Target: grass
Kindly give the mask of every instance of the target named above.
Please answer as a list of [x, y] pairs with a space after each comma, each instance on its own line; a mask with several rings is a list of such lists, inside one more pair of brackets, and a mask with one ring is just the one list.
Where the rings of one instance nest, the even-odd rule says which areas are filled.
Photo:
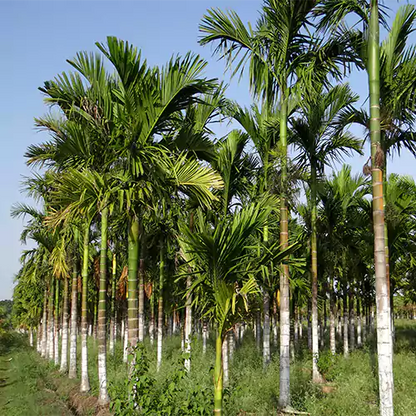
[[[379, 414], [378, 403], [378, 379], [375, 339], [369, 339], [363, 348], [354, 350], [347, 359], [340, 354], [333, 358], [324, 350], [321, 354], [322, 366], [325, 370], [325, 376], [330, 382], [330, 388], [325, 391], [311, 382], [311, 357], [304, 338], [303, 343], [291, 365], [291, 391], [292, 405], [295, 409], [308, 412], [313, 416], [375, 416]], [[263, 371], [262, 357], [250, 332], [246, 332], [243, 343], [236, 350], [230, 362], [230, 382], [225, 392], [225, 416], [245, 415], [266, 416], [276, 415], [279, 391], [279, 363], [277, 347], [273, 349], [272, 361], [267, 369]], [[48, 395], [48, 378], [52, 365], [47, 364], [25, 345], [11, 347], [12, 353], [0, 349], [0, 367], [14, 376], [1, 375], [2, 379], [8, 376], [7, 383], [15, 383], [0, 388], [0, 409], [6, 406], [7, 411], [0, 414], [15, 415], [65, 415], [61, 402], [66, 398]], [[177, 385], [175, 392], [169, 403], [172, 415], [192, 414], [179, 409], [186, 400], [201, 401], [205, 407], [200, 415], [212, 415], [212, 409], [203, 396], [188, 396], [196, 390], [203, 390], [211, 398], [214, 355], [213, 338], [208, 346], [206, 355], [202, 355], [202, 345], [199, 339], [194, 340], [192, 348], [192, 368], [189, 376], [176, 380], [175, 375], [181, 366], [180, 337], [165, 337], [163, 348], [163, 361], [161, 371], [156, 373], [156, 345], [151, 346], [147, 339], [144, 345], [150, 362], [149, 375], [154, 379], [153, 394], [157, 400], [168, 387], [173, 379]], [[396, 324], [396, 337], [394, 363], [395, 384], [394, 399], [396, 416], [409, 416], [416, 413], [416, 383], [414, 377], [416, 373], [416, 322], [399, 320]], [[108, 356], [107, 367], [110, 393], [114, 401], [126, 392], [125, 382], [127, 375], [126, 365], [122, 361], [122, 345], [118, 341], [114, 356]], [[97, 348], [94, 340], [89, 338], [89, 374], [92, 393], [98, 394], [97, 357]], [[27, 408], [32, 410], [28, 414], [21, 411]], [[14, 357], [10, 364], [5, 360]], [[343, 351], [340, 344], [337, 351]], [[28, 391], [22, 397], [22, 391]]]
[[10, 416], [66, 416], [72, 414], [64, 403], [54, 391], [54, 387], [51, 377], [51, 366], [40, 358], [36, 352], [27, 345], [26, 337], [24, 338], [19, 334], [9, 332], [2, 335], [0, 339], [0, 414]]
[[[329, 373], [324, 375], [331, 381], [330, 391], [324, 393], [321, 387], [311, 383], [311, 355], [306, 347], [305, 337], [302, 346], [296, 353], [296, 357], [291, 366], [291, 392], [292, 406], [298, 410], [308, 412], [313, 416], [375, 416], [379, 414], [378, 405], [378, 379], [375, 339], [369, 339], [363, 348], [354, 350], [346, 360], [340, 353], [331, 362]], [[229, 416], [244, 415], [268, 416], [276, 414], [279, 391], [279, 363], [277, 347], [274, 348], [272, 361], [266, 370], [263, 370], [262, 357], [255, 345], [252, 334], [248, 331], [245, 335], [243, 344], [238, 347], [230, 361], [230, 382], [225, 395], [225, 414]], [[394, 363], [395, 385], [394, 399], [396, 416], [409, 416], [415, 413], [416, 405], [416, 383], [413, 378], [416, 373], [416, 322], [399, 320], [396, 324], [396, 338]], [[189, 377], [181, 381], [184, 390], [190, 385], [212, 390], [212, 374], [214, 359], [214, 339], [208, 346], [206, 356], [202, 355], [202, 345], [200, 339], [194, 339], [192, 351], [192, 369]], [[160, 388], [173, 371], [181, 357], [179, 336], [164, 338], [163, 364], [160, 372], [156, 373], [156, 348], [146, 341], [145, 345], [150, 362], [149, 373], [156, 379], [156, 388]], [[122, 389], [127, 373], [122, 361], [121, 343], [118, 343], [115, 356], [108, 359], [108, 377], [113, 394]], [[97, 365], [97, 351], [94, 343], [91, 339], [89, 358], [90, 366], [90, 380], [93, 391], [98, 392]], [[321, 356], [330, 355], [324, 350]], [[180, 395], [177, 402], [184, 400]], [[337, 351], [342, 351], [341, 343]], [[207, 414], [211, 414], [211, 409], [207, 409]]]

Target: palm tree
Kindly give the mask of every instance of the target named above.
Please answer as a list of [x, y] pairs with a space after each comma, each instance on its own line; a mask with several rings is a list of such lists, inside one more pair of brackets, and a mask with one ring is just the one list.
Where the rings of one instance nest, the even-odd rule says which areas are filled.
[[276, 201], [264, 200], [259, 203], [254, 203], [229, 216], [223, 217], [218, 221], [214, 230], [203, 219], [199, 222], [199, 229], [192, 232], [184, 226], [181, 231], [182, 236], [180, 243], [184, 258], [191, 266], [196, 277], [190, 289], [194, 294], [194, 303], [199, 306], [206, 316], [211, 317], [216, 325], [216, 356], [214, 370], [214, 413], [222, 415], [222, 395], [223, 383], [222, 348], [226, 335], [249, 309], [250, 296], [257, 292], [257, 285], [253, 273], [260, 264], [265, 264], [273, 260], [277, 262], [284, 256], [288, 255], [289, 250], [279, 251], [275, 244], [270, 255], [253, 258], [249, 244], [254, 231], [260, 231], [267, 221], [267, 217]]
[[330, 164], [332, 160], [340, 160], [341, 154], [354, 151], [361, 152], [361, 141], [353, 137], [346, 130], [343, 121], [343, 115], [345, 111], [350, 110], [353, 104], [359, 98], [350, 91], [349, 85], [339, 85], [319, 94], [308, 93], [303, 100], [301, 107], [302, 111], [301, 116], [291, 122], [294, 144], [299, 152], [297, 159], [303, 170], [310, 166], [310, 177], [309, 182], [311, 203], [311, 244], [312, 298], [312, 342], [313, 364], [313, 381], [318, 382], [322, 380], [317, 365], [319, 354], [318, 331], [318, 283], [317, 230], [317, 190], [319, 177], [323, 176], [325, 165]]
[[[280, 120], [279, 131], [281, 167], [281, 177], [280, 242], [283, 248], [288, 246], [287, 174], [288, 114], [289, 101], [294, 97], [293, 93], [299, 83], [304, 83], [311, 79], [311, 75], [325, 77], [329, 70], [334, 76], [339, 75], [336, 64], [343, 61], [351, 50], [350, 37], [338, 36], [325, 43], [318, 39], [313, 39], [307, 35], [310, 31], [310, 19], [316, 4], [315, 0], [298, 1], [294, 0], [266, 0], [255, 30], [246, 27], [235, 12], [224, 13], [217, 9], [209, 11], [204, 17], [199, 30], [205, 34], [199, 43], [203, 44], [218, 42], [216, 50], [223, 58], [227, 59], [229, 66], [234, 63], [241, 52], [241, 58], [236, 64], [234, 74], [244, 70], [245, 62], [250, 61], [250, 81], [253, 92], [256, 96], [261, 97], [269, 104], [279, 103]], [[280, 274], [280, 387], [279, 403], [282, 408], [289, 406], [290, 398], [290, 358], [289, 354], [290, 336], [289, 297], [289, 267], [283, 262]], [[308, 83], [309, 87], [313, 90], [313, 83]]]
[[374, 238], [374, 256], [376, 283], [377, 324], [377, 340], [379, 371], [380, 414], [384, 416], [393, 415], [393, 356], [389, 294], [386, 267], [385, 233], [384, 224], [383, 167], [385, 158], [382, 150], [380, 100], [380, 56], [379, 27], [380, 19], [383, 23], [383, 13], [379, 11], [378, 0], [358, 2], [351, 0], [340, 2], [334, 2], [330, 0], [326, 0], [317, 12], [324, 16], [320, 25], [324, 28], [332, 27], [340, 25], [344, 17], [349, 13], [356, 13], [363, 24], [365, 32], [368, 36], [367, 43], [367, 60], [366, 67], [368, 76], [369, 88], [371, 155], [371, 169], [373, 184], [373, 216]]
[[[413, 30], [416, 17], [415, 6], [407, 5], [400, 8], [396, 15], [391, 28], [386, 38], [380, 45], [380, 101], [381, 145], [384, 154], [383, 173], [383, 181], [386, 188], [388, 155], [392, 156], [396, 150], [399, 154], [402, 149], [408, 149], [412, 154], [416, 156], [415, 135], [413, 124], [415, 120], [414, 112], [415, 106], [412, 97], [415, 93], [416, 86], [412, 75], [416, 69], [416, 52], [411, 48], [407, 47], [408, 38]], [[354, 111], [351, 115], [351, 120], [360, 124], [366, 129], [370, 129], [370, 118], [365, 108], [358, 111]], [[390, 291], [390, 273], [389, 250], [387, 223], [385, 225], [386, 274]], [[392, 296], [389, 295], [392, 305]]]

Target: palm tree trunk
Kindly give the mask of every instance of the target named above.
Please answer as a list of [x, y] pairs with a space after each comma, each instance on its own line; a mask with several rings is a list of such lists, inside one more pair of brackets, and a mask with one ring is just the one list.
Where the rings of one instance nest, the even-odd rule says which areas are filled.
[[88, 392], [90, 388], [88, 373], [88, 349], [87, 345], [88, 327], [88, 317], [87, 315], [88, 311], [87, 307], [88, 285], [88, 273], [89, 251], [89, 222], [85, 226], [83, 244], [83, 253], [82, 276], [82, 289], [81, 312], [81, 379], [80, 392]]
[[128, 326], [128, 319], [124, 318], [123, 321], [124, 325], [123, 326], [122, 333], [124, 334], [123, 337], [123, 362], [127, 363], [128, 359], [128, 333], [129, 335]]
[[152, 346], [154, 342], [155, 326], [155, 298], [154, 294], [151, 295], [150, 304], [150, 315], [149, 332], [150, 342]]
[[380, 144], [380, 71], [379, 36], [379, 21], [378, 0], [372, 0], [370, 6], [370, 17], [368, 51], [368, 69], [370, 104], [370, 126], [372, 169], [373, 199], [373, 216], [376, 290], [377, 320], [377, 340], [379, 383], [380, 411], [381, 416], [390, 416], [394, 415], [393, 404], [393, 357], [389, 292], [386, 271], [386, 261], [384, 219], [383, 186], [383, 177], [379, 159], [384, 160]]
[[112, 280], [111, 303], [111, 312], [110, 323], [109, 346], [109, 351], [111, 355], [114, 355], [114, 350], [116, 334], [116, 325], [115, 306], [116, 284], [116, 277], [117, 257], [114, 251], [112, 258]]
[[[388, 230], [387, 221], [384, 224], [385, 253], [386, 263], [386, 278], [387, 284], [388, 296], [390, 303], [391, 330], [392, 338], [392, 349], [393, 347], [395, 338], [394, 331], [394, 308], [391, 283], [390, 276], [390, 267], [389, 260], [390, 256], [389, 253]], [[384, 168], [382, 171], [383, 179], [384, 193], [388, 192], [386, 188], [387, 178], [387, 150], [381, 142], [383, 148], [384, 156]], [[386, 195], [384, 195], [383, 202], [383, 207], [384, 213], [386, 208]], [[381, 136], [381, 140], [383, 143], [383, 136]]]
[[335, 329], [336, 313], [335, 306], [334, 291], [333, 284], [334, 286], [333, 278], [331, 278], [330, 283], [330, 350], [332, 355], [336, 355], [336, 346]]
[[108, 223], [108, 207], [103, 207], [101, 214], [101, 237], [100, 260], [100, 279], [99, 288], [98, 311], [98, 370], [99, 388], [98, 405], [105, 405], [110, 402], [107, 390], [106, 353], [106, 321], [107, 275], [107, 245]]
[[131, 347], [135, 347], [138, 340], [138, 311], [137, 286], [138, 266], [139, 244], [139, 222], [137, 217], [133, 217], [131, 221], [128, 237], [128, 341]]
[[222, 346], [222, 357], [223, 377], [223, 381], [225, 386], [228, 386], [229, 380], [229, 362], [228, 345], [227, 338], [228, 334], [226, 334], [223, 341]]
[[[287, 264], [283, 263], [281, 268], [280, 277], [280, 383], [279, 406], [284, 409], [290, 405], [290, 315], [289, 306], [289, 268]], [[287, 108], [286, 85], [283, 85], [281, 89], [280, 143], [282, 154], [281, 190], [280, 223], [280, 243], [283, 250], [288, 247], [288, 211], [286, 198], [287, 176]]]
[[233, 355], [234, 355], [235, 347], [235, 335], [234, 330], [230, 330], [228, 334], [228, 351], [229, 361], [233, 362], [232, 361]]
[[68, 367], [68, 322], [69, 318], [68, 313], [68, 308], [69, 286], [69, 276], [64, 278], [63, 309], [63, 319], [62, 332], [61, 355], [61, 359], [60, 372], [66, 372]]
[[40, 322], [39, 323], [37, 329], [36, 335], [37, 351], [39, 353], [41, 353], [42, 337], [42, 326]]
[[347, 293], [346, 286], [344, 286], [343, 293], [343, 317], [344, 321], [343, 336], [343, 347], [344, 357], [348, 357], [349, 353], [348, 336], [349, 330], [348, 332], [349, 326], [349, 318], [347, 302]]
[[160, 265], [159, 263], [160, 269], [159, 291], [158, 308], [158, 317], [157, 340], [157, 369], [159, 372], [160, 366], [161, 368], [162, 356], [163, 330], [163, 292], [165, 264], [164, 245], [161, 240], [160, 249]]
[[185, 320], [185, 353], [189, 355], [187, 357], [185, 360], [185, 367], [187, 371], [190, 371], [191, 365], [191, 361], [190, 357], [191, 351], [191, 344], [192, 322], [192, 296], [190, 292], [190, 289], [192, 285], [192, 278], [188, 274], [186, 284], [187, 290], [186, 297]]
[[202, 332], [203, 332], [202, 337], [203, 335], [203, 347], [202, 351], [204, 355], [206, 352], [207, 343], [208, 333], [207, 323], [205, 319], [204, 319], [203, 323], [203, 327]]
[[71, 309], [71, 326], [70, 343], [69, 366], [69, 378], [72, 379], [76, 378], [77, 374], [77, 340], [78, 306], [78, 243], [79, 233], [76, 228], [74, 231], [74, 250], [73, 265], [72, 278], [72, 282]]
[[357, 328], [357, 347], [361, 347], [362, 345], [362, 322], [360, 304], [360, 300], [357, 296], [356, 306], [357, 312], [356, 316]]
[[307, 307], [308, 309], [308, 326], [307, 330], [308, 340], [308, 348], [311, 352], [312, 350], [312, 330], [311, 311], [311, 301], [309, 298]]
[[28, 330], [29, 338], [29, 343], [30, 347], [33, 347], [33, 330], [30, 326]]
[[49, 360], [53, 360], [54, 356], [54, 314], [53, 316], [54, 308], [54, 289], [55, 291], [54, 279], [51, 280], [50, 289], [49, 301], [48, 312], [48, 339], [47, 343], [48, 347], [48, 356]]
[[260, 311], [258, 311], [256, 312], [255, 323], [255, 332], [256, 346], [258, 350], [260, 350], [261, 340], [261, 318]]
[[54, 362], [55, 366], [59, 365], [59, 290], [60, 282], [57, 278], [55, 283], [56, 287], [55, 294], [55, 309], [54, 330]]
[[319, 352], [318, 316], [318, 279], [317, 246], [317, 238], [316, 223], [317, 217], [316, 194], [317, 181], [316, 176], [316, 168], [312, 162], [311, 171], [311, 206], [312, 204], [311, 213], [311, 235], [312, 275], [312, 356], [313, 360], [312, 365], [313, 373], [312, 377], [314, 382], [322, 382], [322, 377], [319, 372], [318, 366]]
[[214, 369], [214, 415], [218, 416], [222, 416], [222, 403], [223, 381], [223, 376], [222, 353], [222, 339], [221, 334], [218, 334], [216, 341], [216, 357]]
[[355, 318], [354, 297], [353, 290], [351, 287], [349, 295], [349, 341], [350, 349], [352, 352], [355, 348]]
[[93, 321], [92, 332], [94, 340], [98, 339], [97, 338], [98, 330], [98, 298], [94, 303]]
[[141, 246], [140, 250], [139, 271], [139, 292], [138, 297], [139, 295], [138, 309], [139, 307], [138, 316], [138, 338], [139, 342], [144, 342], [144, 304], [145, 300], [144, 293], [144, 285], [145, 263], [145, 251], [146, 243], [145, 238], [144, 227], [141, 227], [140, 232], [141, 230]]
[[263, 324], [263, 364], [265, 368], [270, 362], [270, 297], [269, 293], [266, 289], [263, 298], [263, 313], [264, 319]]
[[48, 324], [47, 320], [48, 321], [47, 317], [48, 315], [47, 311], [48, 305], [48, 291], [47, 287], [45, 287], [44, 294], [44, 303], [42, 319], [42, 337], [41, 352], [41, 356], [45, 358], [46, 358], [48, 349], [47, 351]]

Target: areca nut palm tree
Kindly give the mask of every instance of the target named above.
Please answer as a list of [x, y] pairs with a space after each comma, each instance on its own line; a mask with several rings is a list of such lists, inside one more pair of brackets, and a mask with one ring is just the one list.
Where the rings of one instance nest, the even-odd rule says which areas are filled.
[[[282, 184], [281, 189], [280, 235], [282, 248], [288, 245], [288, 213], [286, 193], [287, 177], [288, 102], [293, 92], [293, 88], [300, 82], [307, 82], [313, 90], [313, 83], [309, 82], [312, 74], [316, 75], [322, 72], [326, 75], [329, 69], [337, 76], [337, 63], [342, 62], [351, 48], [347, 37], [338, 37], [325, 43], [308, 37], [310, 20], [316, 1], [312, 0], [299, 1], [293, 0], [266, 0], [255, 30], [246, 27], [235, 12], [224, 13], [217, 9], [208, 11], [199, 27], [204, 36], [200, 39], [202, 44], [218, 42], [216, 50], [223, 58], [227, 59], [229, 66], [236, 62], [234, 74], [244, 70], [245, 63], [249, 61], [251, 88], [256, 96], [260, 96], [270, 103], [279, 102], [280, 112], [279, 134], [282, 172], [281, 177]], [[289, 269], [283, 261], [280, 274], [280, 369], [280, 388], [279, 403], [282, 408], [288, 407], [290, 402], [290, 358], [289, 354], [290, 334], [289, 303]], [[302, 67], [304, 72], [298, 71]], [[237, 60], [239, 53], [241, 58]]]
[[361, 141], [352, 136], [346, 129], [343, 119], [343, 112], [349, 110], [358, 97], [352, 93], [348, 85], [340, 85], [332, 88], [328, 92], [316, 93], [309, 93], [302, 102], [301, 109], [301, 116], [293, 120], [291, 124], [293, 135], [293, 142], [299, 153], [296, 158], [303, 169], [310, 167], [310, 177], [309, 181], [311, 204], [311, 260], [312, 282], [312, 340], [313, 368], [313, 381], [318, 382], [323, 380], [319, 373], [317, 362], [319, 355], [318, 328], [318, 290], [317, 225], [317, 190], [319, 177], [324, 174], [324, 167], [334, 160], [339, 160], [342, 154], [354, 151], [361, 153]]
[[226, 334], [249, 308], [250, 295], [257, 293], [257, 285], [253, 272], [260, 262], [265, 263], [269, 262], [271, 258], [278, 262], [282, 256], [287, 256], [288, 250], [279, 251], [278, 249], [263, 258], [255, 258], [256, 265], [250, 263], [251, 252], [250, 242], [252, 233], [261, 230], [264, 225], [271, 210], [271, 205], [266, 201], [249, 205], [237, 213], [221, 218], [213, 231], [208, 225], [200, 230], [191, 232], [184, 227], [180, 243], [184, 259], [191, 264], [196, 277], [190, 289], [194, 294], [194, 302], [205, 314], [213, 319], [216, 325], [216, 354], [214, 370], [214, 414], [223, 415], [222, 404], [223, 374], [222, 357], [222, 346], [226, 339]]

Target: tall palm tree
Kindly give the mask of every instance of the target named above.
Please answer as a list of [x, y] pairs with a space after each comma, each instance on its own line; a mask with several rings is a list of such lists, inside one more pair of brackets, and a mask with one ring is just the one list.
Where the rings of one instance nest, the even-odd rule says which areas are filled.
[[[283, 248], [288, 245], [287, 170], [288, 121], [288, 104], [297, 85], [306, 81], [312, 90], [314, 84], [308, 82], [313, 74], [315, 78], [320, 74], [325, 77], [329, 71], [338, 76], [337, 63], [342, 62], [351, 50], [350, 39], [344, 36], [338, 36], [325, 43], [318, 39], [313, 39], [306, 34], [311, 33], [310, 23], [316, 0], [306, 0], [301, 2], [294, 0], [265, 0], [255, 30], [246, 27], [235, 12], [224, 13], [219, 9], [209, 10], [203, 19], [199, 29], [204, 35], [199, 43], [203, 44], [218, 42], [216, 50], [223, 58], [227, 59], [229, 66], [236, 62], [234, 74], [244, 70], [245, 63], [249, 62], [251, 87], [254, 94], [270, 104], [279, 103], [280, 118], [279, 129], [281, 167], [281, 178], [280, 241]], [[280, 388], [279, 403], [282, 408], [288, 407], [290, 400], [290, 357], [289, 353], [290, 337], [289, 296], [289, 268], [283, 261], [280, 276]], [[241, 52], [240, 60], [235, 62]]]
[[[416, 91], [416, 84], [412, 75], [416, 70], [416, 52], [407, 43], [410, 35], [414, 29], [416, 14], [415, 6], [407, 5], [399, 9], [385, 40], [380, 44], [380, 100], [381, 146], [384, 154], [383, 175], [383, 181], [386, 187], [388, 156], [393, 156], [394, 152], [400, 153], [402, 149], [406, 149], [416, 156], [414, 123], [415, 119], [415, 104], [412, 98]], [[351, 120], [360, 124], [368, 130], [370, 126], [370, 118], [368, 112], [364, 109], [354, 111], [351, 115]], [[386, 274], [389, 288], [390, 288], [390, 273], [389, 250], [387, 223], [385, 225]], [[390, 295], [391, 306], [393, 299]], [[364, 56], [365, 63], [368, 57]]]
[[355, 138], [345, 130], [346, 126], [343, 121], [343, 113], [352, 107], [353, 103], [357, 101], [358, 97], [352, 93], [348, 85], [340, 85], [330, 89], [329, 91], [315, 94], [308, 92], [302, 102], [301, 106], [302, 112], [300, 117], [293, 120], [291, 124], [293, 135], [293, 142], [300, 154], [296, 157], [303, 169], [310, 168], [310, 177], [309, 181], [311, 213], [311, 252], [312, 290], [312, 342], [313, 364], [313, 381], [318, 382], [322, 380], [317, 365], [319, 354], [318, 329], [318, 261], [317, 254], [318, 250], [317, 243], [317, 190], [319, 178], [324, 174], [324, 167], [334, 160], [339, 160], [342, 154], [354, 151], [361, 152], [361, 141]]
[[391, 315], [386, 267], [385, 232], [384, 218], [383, 167], [385, 158], [382, 149], [380, 99], [380, 52], [379, 29], [380, 21], [384, 22], [383, 12], [379, 10], [378, 0], [364, 1], [347, 0], [342, 2], [334, 2], [330, 0], [326, 0], [318, 11], [323, 17], [319, 26], [326, 28], [332, 28], [340, 25], [346, 15], [354, 12], [362, 22], [364, 27], [364, 33], [368, 36], [366, 46], [367, 61], [366, 66], [369, 85], [369, 103], [371, 150], [371, 169], [373, 185], [373, 216], [374, 238], [374, 256], [376, 283], [377, 324], [377, 343], [378, 353], [380, 412], [381, 416], [390, 416], [394, 414], [393, 403], [393, 354], [391, 324]]

